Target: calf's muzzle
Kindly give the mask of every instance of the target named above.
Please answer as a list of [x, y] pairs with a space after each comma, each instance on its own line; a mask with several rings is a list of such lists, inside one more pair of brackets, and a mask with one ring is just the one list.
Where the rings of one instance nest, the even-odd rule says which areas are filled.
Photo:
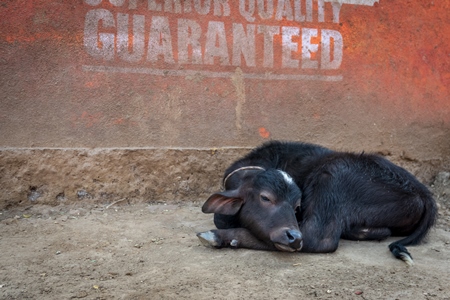
[[278, 250], [286, 252], [291, 252], [300, 251], [303, 245], [303, 241], [301, 232], [299, 230], [290, 228], [280, 228], [270, 234], [270, 238], [273, 243]]

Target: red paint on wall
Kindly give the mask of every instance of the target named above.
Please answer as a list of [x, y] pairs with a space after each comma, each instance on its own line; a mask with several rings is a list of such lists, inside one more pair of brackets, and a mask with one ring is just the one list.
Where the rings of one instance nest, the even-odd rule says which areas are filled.
[[439, 116], [446, 122], [450, 121], [448, 115], [449, 104], [448, 100], [449, 92], [450, 57], [449, 53], [450, 45], [449, 40], [443, 37], [450, 35], [449, 16], [450, 2], [435, 3], [428, 1], [402, 2], [396, 1], [382, 1], [374, 7], [349, 7], [345, 12], [344, 18], [348, 17], [348, 21], [343, 23], [343, 31], [347, 41], [347, 56], [346, 67], [351, 71], [349, 80], [357, 82], [358, 86], [362, 95], [376, 91], [381, 106], [392, 107], [401, 106], [401, 110], [392, 108], [390, 113], [397, 114], [401, 113], [419, 115], [422, 120], [426, 119], [431, 120]]
[[270, 137], [270, 133], [269, 130], [268, 132], [266, 128], [262, 127], [260, 127], [259, 130], [259, 134], [262, 138], [267, 139]]
[[[149, 11], [148, 1], [102, 1], [5, 1], [0, 8], [0, 43], [3, 49], [1, 58], [4, 86], [1, 110], [6, 112], [0, 126], [7, 128], [20, 126], [14, 121], [20, 119], [15, 106], [20, 100], [29, 118], [20, 125], [28, 137], [42, 139], [34, 144], [57, 143], [66, 139], [83, 140], [82, 145], [90, 145], [94, 138], [108, 145], [120, 144], [126, 139], [126, 145], [147, 143], [161, 145], [231, 145], [257, 142], [254, 133], [258, 131], [260, 137], [299, 139], [345, 131], [364, 131], [365, 136], [372, 134], [372, 124], [381, 124], [385, 133], [412, 125], [449, 127], [450, 122], [450, 3], [446, 1], [404, 1], [382, 0], [373, 6], [343, 4], [338, 15], [338, 22], [334, 19], [332, 3], [324, 3], [324, 20], [320, 21], [318, 3], [314, 2], [310, 21], [289, 20], [288, 9], [279, 21], [274, 16], [264, 19], [254, 13], [255, 21], [247, 20], [239, 10], [239, 1], [229, 1], [229, 12], [224, 8], [202, 15], [191, 8], [190, 12], [164, 12], [164, 0], [154, 0], [161, 5], [161, 11]], [[119, 52], [118, 23], [128, 17], [128, 50], [134, 48], [133, 22], [144, 22], [143, 56], [135, 61], [124, 59]], [[93, 50], [86, 46], [87, 17], [94, 10], [100, 10], [112, 18], [115, 26], [109, 26], [104, 19], [98, 22], [97, 40], [89, 46], [100, 49], [104, 46], [99, 34], [112, 37], [112, 56], [93, 55]], [[171, 50], [165, 54], [149, 55], [151, 29], [157, 26], [155, 17], [166, 20], [171, 33], [162, 34], [154, 47], [161, 49], [171, 40]], [[254, 58], [244, 56], [245, 42], [241, 42], [237, 57], [233, 52], [238, 33], [247, 34], [255, 29]], [[183, 46], [179, 26], [189, 26], [191, 32], [197, 25], [201, 33], [198, 38], [200, 54], [195, 62], [195, 42]], [[324, 51], [330, 51], [328, 59], [333, 62], [339, 44], [336, 39], [342, 37], [342, 61], [335, 67], [324, 68]], [[74, 123], [95, 132], [93, 137], [85, 138], [82, 131], [71, 131]], [[267, 56], [264, 37], [272, 37], [273, 59]], [[264, 36], [259, 26], [275, 30], [277, 34]], [[21, 144], [12, 134], [4, 144]], [[226, 43], [227, 58], [222, 57], [220, 45]], [[213, 43], [208, 46], [207, 30], [213, 32]], [[214, 59], [208, 58], [206, 48], [216, 51]], [[226, 39], [221, 41], [220, 28], [223, 24]], [[259, 125], [264, 124], [271, 129], [270, 133]], [[184, 50], [188, 60], [182, 63]], [[69, 120], [63, 118], [68, 115], [77, 116]], [[40, 138], [34, 131], [45, 132]], [[303, 14], [307, 0], [302, 0]], [[304, 52], [310, 56], [306, 61], [303, 57]], [[327, 137], [333, 143], [335, 135]]]

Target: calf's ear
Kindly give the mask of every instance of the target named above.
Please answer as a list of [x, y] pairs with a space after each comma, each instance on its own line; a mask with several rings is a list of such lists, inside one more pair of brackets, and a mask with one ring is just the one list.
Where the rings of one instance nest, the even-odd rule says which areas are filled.
[[233, 215], [237, 214], [244, 202], [244, 201], [239, 195], [237, 190], [227, 191], [213, 194], [207, 200], [202, 207], [202, 213], [216, 213], [226, 215]]

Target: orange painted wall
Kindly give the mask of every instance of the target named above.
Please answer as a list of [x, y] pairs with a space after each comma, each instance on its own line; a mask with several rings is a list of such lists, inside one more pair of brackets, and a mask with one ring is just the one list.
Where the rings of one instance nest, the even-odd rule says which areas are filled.
[[[0, 8], [0, 90], [0, 147], [203, 147], [252, 146], [268, 139], [306, 140], [340, 148], [352, 148], [384, 151], [392, 148], [413, 153], [417, 156], [450, 157], [450, 108], [450, 1], [403, 1], [381, 0], [373, 5], [340, 4], [315, 1], [308, 12], [309, 0], [238, 1], [224, 0], [181, 1], [179, 7], [172, 1], [125, 0], [31, 1], [2, 1]], [[141, 43], [142, 50], [132, 46], [132, 42]], [[128, 33], [119, 34], [127, 25]], [[273, 3], [273, 13], [266, 3]], [[128, 42], [128, 49], [119, 49]]]

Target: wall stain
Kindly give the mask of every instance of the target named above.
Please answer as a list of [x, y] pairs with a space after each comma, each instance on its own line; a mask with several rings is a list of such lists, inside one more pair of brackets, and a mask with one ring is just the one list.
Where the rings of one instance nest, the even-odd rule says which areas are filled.
[[236, 116], [235, 125], [237, 130], [241, 132], [242, 126], [242, 114], [243, 106], [246, 101], [245, 87], [245, 83], [243, 75], [243, 72], [241, 68], [237, 67], [234, 73], [231, 77], [232, 84], [233, 84], [235, 89], [237, 101], [235, 109]]

